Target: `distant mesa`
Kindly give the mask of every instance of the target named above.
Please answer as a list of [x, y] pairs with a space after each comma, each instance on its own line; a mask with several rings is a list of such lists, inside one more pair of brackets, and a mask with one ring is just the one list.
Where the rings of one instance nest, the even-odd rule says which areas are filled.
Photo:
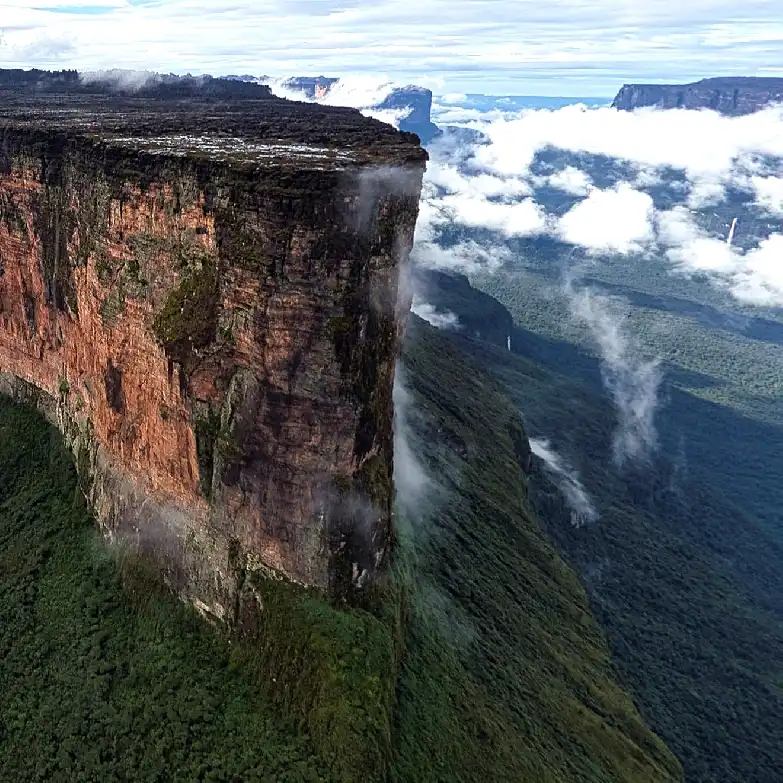
[[[399, 123], [400, 130], [416, 133], [424, 145], [440, 134], [440, 130], [431, 120], [431, 111], [433, 96], [432, 91], [421, 86], [409, 85], [408, 86], [393, 88], [383, 101], [369, 108], [380, 110], [409, 110], [408, 114]], [[311, 99], [324, 98], [339, 81], [339, 78], [319, 76], [317, 77], [294, 77], [285, 82], [285, 87], [302, 91]]]
[[[432, 91], [426, 88], [414, 85], [393, 88], [382, 101], [372, 106], [364, 107], [379, 110], [408, 110], [407, 114], [400, 120], [399, 129], [417, 134], [422, 144], [426, 144], [441, 134], [441, 130], [431, 120], [431, 112], [433, 97]], [[322, 75], [314, 77], [292, 77], [282, 83], [288, 89], [302, 92], [310, 101], [324, 98], [341, 79], [334, 77], [326, 77]], [[273, 80], [268, 76], [255, 77], [243, 75], [226, 77], [230, 79], [240, 81], [254, 81], [261, 84], [267, 84]]]
[[153, 72], [116, 69], [97, 72], [79, 72], [75, 70], [66, 70], [54, 72], [35, 69], [2, 69], [0, 73], [0, 90], [18, 94], [81, 94], [91, 96], [102, 94], [115, 96], [130, 95], [140, 98], [149, 97], [165, 99], [190, 98], [195, 97], [207, 99], [274, 99], [269, 86], [242, 80], [230, 80], [208, 76], [161, 74]]
[[649, 84], [626, 84], [619, 91], [612, 104], [615, 109], [628, 110], [644, 107], [699, 109], [712, 109], [722, 114], [735, 116], [753, 113], [775, 103], [783, 102], [783, 78], [763, 77], [719, 77], [704, 79], [693, 83], [681, 85]]

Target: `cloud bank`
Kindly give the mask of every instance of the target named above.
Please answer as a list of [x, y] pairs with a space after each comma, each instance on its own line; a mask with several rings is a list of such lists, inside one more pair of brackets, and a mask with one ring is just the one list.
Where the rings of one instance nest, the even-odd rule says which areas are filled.
[[[464, 124], [481, 132], [488, 141], [468, 148], [433, 145], [413, 252], [414, 264], [473, 274], [507, 268], [509, 274], [544, 247], [566, 266], [566, 280], [574, 281], [576, 263], [600, 264], [610, 257], [623, 257], [623, 264], [656, 265], [656, 274], [668, 267], [669, 274], [695, 276], [746, 305], [783, 308], [783, 238], [778, 221], [783, 214], [783, 107], [774, 107], [747, 117], [729, 118], [710, 112], [642, 110], [630, 114], [606, 108], [567, 107], [561, 109], [490, 113]], [[564, 288], [573, 320], [586, 329], [599, 356], [603, 382], [617, 409], [617, 429], [612, 443], [615, 464], [649, 459], [657, 445], [655, 418], [662, 375], [659, 360], [648, 355], [633, 337], [626, 306], [620, 301], [568, 282]], [[732, 242], [727, 242], [733, 219], [738, 218]]]
[[705, 75], [783, 74], [778, 62], [783, 23], [774, 0], [744, 0], [740, 13], [734, 0], [658, 0], [653, 3], [629, 3], [625, 0], [556, 0], [552, 2], [489, 0], [375, 0], [372, 4], [355, 0], [207, 0], [97, 0], [93, 2], [5, 0], [2, 13], [6, 44], [0, 58], [10, 67], [148, 68], [176, 72], [201, 70], [212, 73], [382, 75], [397, 81], [439, 84], [443, 91], [569, 95], [613, 95], [624, 81], [686, 81]]
[[647, 194], [636, 190], [628, 183], [622, 183], [614, 188], [605, 190], [594, 189], [557, 222], [557, 232], [559, 237], [569, 244], [579, 245], [593, 252], [627, 254], [641, 251], [654, 237], [652, 219], [654, 215], [653, 199]]
[[[485, 258], [488, 268], [498, 268], [503, 262], [489, 240], [467, 252], [464, 238], [446, 255], [441, 240], [455, 226], [495, 233], [495, 244], [503, 248], [507, 240], [543, 235], [583, 250], [592, 256], [623, 255], [640, 264], [651, 258], [668, 262], [673, 274], [707, 274], [715, 285], [746, 304], [783, 307], [783, 277], [775, 260], [783, 235], [773, 221], [783, 216], [783, 105], [743, 117], [728, 118], [711, 111], [641, 110], [632, 113], [574, 105], [555, 110], [525, 110], [466, 122], [464, 126], [480, 130], [489, 142], [455, 150], [453, 146], [434, 144], [417, 234], [420, 260], [437, 267], [476, 270]], [[728, 203], [745, 204], [732, 247], [726, 245], [731, 217], [710, 214], [717, 208], [725, 210]], [[752, 227], [745, 218], [750, 206], [756, 211]], [[551, 190], [563, 194], [552, 202]]]
[[457, 315], [449, 311], [438, 311], [435, 306], [427, 302], [414, 300], [411, 310], [416, 315], [429, 323], [436, 328], [446, 330], [454, 330], [459, 329], [460, 325], [459, 319]]

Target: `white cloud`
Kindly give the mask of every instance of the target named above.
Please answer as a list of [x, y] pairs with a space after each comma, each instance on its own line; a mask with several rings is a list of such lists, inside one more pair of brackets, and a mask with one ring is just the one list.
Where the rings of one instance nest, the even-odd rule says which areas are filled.
[[396, 502], [403, 512], [400, 521], [408, 525], [412, 519], [419, 518], [419, 505], [435, 486], [426, 472], [422, 463], [414, 452], [412, 445], [412, 428], [411, 419], [415, 414], [415, 405], [413, 397], [406, 387], [406, 377], [404, 367], [400, 361], [396, 369], [393, 390], [394, 418], [394, 465], [393, 480]]
[[468, 96], [464, 93], [446, 93], [446, 94], [439, 96], [439, 101], [445, 104], [458, 104], [466, 101]]
[[396, 86], [394, 82], [367, 75], [353, 74], [342, 78], [329, 87], [328, 91], [311, 99], [306, 95], [305, 91], [291, 87], [287, 82], [289, 77], [279, 77], [266, 80], [275, 95], [292, 100], [305, 100], [330, 105], [365, 109], [376, 106], [384, 101]]
[[262, 4], [245, 0], [177, 0], [142, 2], [95, 0], [93, 13], [73, 13], [82, 7], [70, 0], [4, 0], [2, 16], [6, 45], [1, 57], [7, 66], [84, 67], [94, 69], [121, 67], [228, 73], [384, 75], [401, 82], [442, 81], [442, 91], [513, 93], [523, 83], [528, 94], [613, 95], [623, 81], [688, 80], [704, 74], [781, 73], [774, 65], [783, 35], [783, 22], [771, 0], [744, 0], [740, 15], [735, 0], [659, 0], [653, 3], [629, 3], [625, 0], [556, 0], [547, 4], [534, 0], [414, 0], [268, 0]]
[[752, 304], [767, 306], [783, 306], [783, 235], [776, 233], [761, 241], [758, 247], [752, 249], [745, 254], [739, 267], [734, 276], [732, 292], [739, 299]]
[[561, 190], [572, 195], [581, 196], [585, 196], [592, 190], [593, 186], [591, 179], [586, 173], [572, 166], [567, 166], [562, 170], [550, 175], [547, 179], [547, 183], [551, 186]]
[[623, 160], [648, 174], [658, 169], [671, 168], [683, 171], [692, 183], [706, 187], [708, 183], [715, 187], [728, 181], [739, 168], [754, 166], [758, 155], [783, 156], [783, 135], [779, 132], [783, 117], [783, 105], [742, 117], [726, 117], [711, 111], [701, 111], [640, 109], [634, 112], [617, 111], [610, 108], [589, 109], [581, 105], [571, 105], [555, 111], [539, 110], [522, 111], [517, 118], [474, 124], [489, 137], [491, 143], [476, 150], [476, 161], [488, 171], [507, 176], [526, 177], [537, 152], [549, 145], [574, 153], [584, 152]]
[[765, 210], [774, 215], [783, 216], [783, 178], [779, 177], [772, 177], [752, 176], [751, 183], [756, 195], [756, 202]]
[[431, 241], [417, 241], [414, 247], [412, 257], [415, 263], [423, 267], [445, 271], [460, 272], [468, 275], [480, 271], [494, 272], [510, 260], [511, 254], [507, 248], [501, 245], [482, 246], [472, 241], [465, 242], [445, 248]]
[[411, 310], [416, 315], [429, 323], [436, 328], [446, 330], [454, 330], [458, 329], [460, 325], [458, 316], [452, 312], [448, 311], [438, 311], [433, 304], [421, 301], [414, 301]]
[[461, 172], [456, 166], [442, 163], [435, 159], [428, 164], [427, 177], [428, 182], [451, 193], [462, 193], [477, 197], [484, 197], [530, 195], [531, 191], [530, 185], [523, 180], [516, 177], [505, 177], [484, 173], [469, 173]]
[[569, 286], [567, 290], [573, 316], [588, 327], [601, 358], [601, 373], [604, 384], [612, 396], [617, 410], [618, 420], [613, 445], [615, 463], [621, 466], [629, 460], [647, 460], [657, 445], [657, 435], [654, 423], [654, 418], [658, 403], [658, 389], [662, 378], [658, 360], [644, 358], [623, 325], [627, 315], [620, 301], [596, 293], [588, 289], [575, 290]]
[[621, 183], [615, 188], [607, 190], [593, 189], [588, 196], [569, 210], [558, 222], [557, 232], [564, 241], [587, 248], [592, 251], [626, 254], [637, 251], [654, 238], [653, 224], [654, 210], [652, 198], [647, 194], [637, 190], [626, 183]]
[[159, 81], [159, 74], [151, 71], [110, 69], [97, 71], [85, 71], [80, 74], [81, 81], [86, 84], [99, 83], [109, 84], [114, 88], [124, 90], [139, 90]]
[[589, 495], [585, 489], [578, 474], [561, 455], [557, 453], [547, 438], [530, 438], [530, 446], [533, 453], [543, 461], [545, 468], [551, 475], [562, 494], [571, 512], [571, 522], [576, 527], [580, 527], [587, 523], [595, 522], [599, 517]]
[[638, 188], [644, 188], [657, 186], [661, 185], [664, 181], [660, 174], [657, 170], [649, 168], [642, 168], [638, 170], [633, 184]]
[[[482, 269], [476, 257], [455, 259], [451, 252], [444, 258], [435, 247], [439, 228], [452, 224], [493, 230], [504, 237], [550, 235], [596, 254], [631, 254], [661, 252], [679, 272], [708, 274], [713, 282], [747, 303], [783, 305], [777, 269], [778, 240], [771, 238], [748, 251], [750, 233], [741, 233], [743, 241], [730, 247], [726, 243], [727, 225], [720, 236], [699, 226], [692, 212], [726, 200], [729, 187], [755, 194], [757, 204], [772, 215], [783, 215], [783, 177], [778, 176], [783, 164], [783, 107], [772, 108], [746, 117], [728, 118], [709, 111], [668, 111], [644, 110], [631, 113], [571, 106], [556, 110], [523, 110], [515, 116], [469, 124], [483, 131], [490, 143], [474, 146], [472, 157], [462, 149], [457, 159], [449, 158], [453, 150], [435, 148], [428, 175], [417, 238], [428, 243], [421, 256], [444, 268]], [[531, 167], [540, 151], [547, 149], [594, 155], [614, 161], [613, 174], [627, 177], [612, 188], [596, 188], [585, 172], [569, 164], [546, 176], [534, 174]], [[550, 214], [527, 194], [544, 183], [583, 197], [561, 217]], [[657, 213], [652, 197], [641, 189], [663, 185], [678, 206]], [[672, 177], [672, 172], [684, 175], [684, 181]]]
[[775, 233], [764, 239], [757, 246], [745, 251], [734, 245], [729, 246], [725, 240], [709, 235], [695, 223], [692, 215], [684, 207], [677, 207], [672, 210], [658, 214], [659, 240], [668, 247], [667, 256], [683, 271], [689, 273], [699, 272], [711, 274], [717, 283], [727, 288], [737, 299], [752, 304], [764, 306], [783, 306], [783, 235]]
[[547, 223], [544, 211], [536, 202], [529, 198], [513, 203], [490, 201], [483, 197], [470, 194], [451, 194], [440, 198], [439, 203], [449, 215], [451, 221], [465, 226], [477, 228], [486, 228], [497, 231], [508, 237], [517, 236], [528, 236], [543, 233], [546, 229]]
[[669, 259], [687, 272], [713, 272], [723, 275], [732, 273], [737, 267], [738, 251], [732, 246], [728, 246], [724, 239], [711, 236], [698, 226], [689, 210], [681, 205], [668, 211], [660, 212], [657, 216], [659, 242], [667, 247], [666, 254]]
[[713, 206], [722, 203], [726, 197], [726, 190], [725, 186], [721, 181], [707, 177], [698, 180], [692, 184], [688, 198], [688, 206], [694, 209], [698, 209], [709, 206]]

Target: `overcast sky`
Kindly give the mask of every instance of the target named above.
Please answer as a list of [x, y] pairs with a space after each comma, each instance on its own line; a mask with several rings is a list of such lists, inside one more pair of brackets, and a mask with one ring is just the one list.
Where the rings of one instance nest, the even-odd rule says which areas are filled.
[[212, 74], [327, 75], [365, 74], [428, 85], [438, 92], [448, 91], [577, 96], [613, 96], [624, 81], [687, 81], [711, 75], [783, 75], [783, 9], [777, 0], [271, 0], [94, 0], [91, 5], [72, 0], [0, 0], [0, 66], [95, 69], [119, 67]]

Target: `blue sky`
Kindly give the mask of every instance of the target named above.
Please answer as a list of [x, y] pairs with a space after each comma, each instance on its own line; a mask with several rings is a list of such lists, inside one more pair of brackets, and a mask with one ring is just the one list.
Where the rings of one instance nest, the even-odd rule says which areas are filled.
[[625, 81], [687, 81], [711, 75], [783, 75], [783, 15], [778, 0], [287, 0], [97, 0], [93, 3], [16, 0], [0, 0], [0, 67], [73, 67], [88, 70], [116, 67], [199, 73], [368, 75], [428, 85], [438, 92], [596, 96], [612, 96]]

